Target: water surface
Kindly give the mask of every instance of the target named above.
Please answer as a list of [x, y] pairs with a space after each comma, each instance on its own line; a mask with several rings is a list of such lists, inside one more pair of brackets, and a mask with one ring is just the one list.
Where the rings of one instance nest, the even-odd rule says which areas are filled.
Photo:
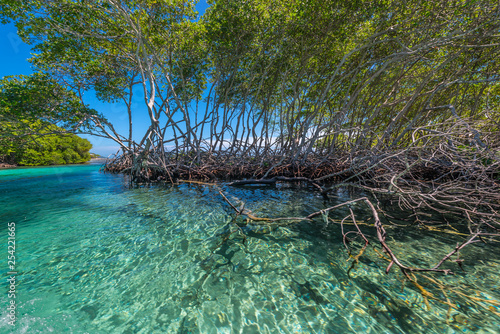
[[[100, 173], [95, 165], [69, 166], [0, 170], [0, 233], [4, 252], [0, 269], [2, 277], [7, 277], [7, 223], [16, 223], [17, 325], [13, 328], [7, 324], [7, 282], [2, 278], [0, 333], [424, 333], [496, 333], [500, 327], [499, 307], [487, 301], [500, 300], [498, 244], [474, 245], [463, 252], [466, 271], [444, 280], [446, 286], [438, 287], [421, 275], [417, 281], [438, 298], [429, 300], [429, 309], [417, 287], [409, 282], [394, 268], [389, 276], [385, 274], [386, 263], [371, 246], [355, 268], [348, 272], [352, 262], [344, 248], [339, 225], [332, 222], [304, 222], [278, 227], [244, 225], [213, 188], [197, 185], [139, 187], [131, 188], [123, 176]], [[302, 216], [351, 198], [347, 191], [339, 191], [329, 204], [311, 190], [292, 187], [248, 187], [244, 188], [223, 188], [233, 203], [245, 202], [245, 206], [259, 216]], [[414, 265], [431, 265], [462, 240], [462, 236], [401, 227], [389, 229], [391, 236], [388, 240], [397, 254]], [[370, 224], [369, 216], [360, 205], [353, 205], [360, 222]], [[349, 209], [343, 208], [334, 214], [340, 219], [347, 215]], [[443, 303], [449, 296], [452, 309]], [[354, 242], [352, 248], [358, 251], [361, 244]], [[370, 236], [371, 226], [362, 225]], [[430, 279], [443, 277], [429, 274]], [[242, 226], [240, 231], [234, 221]]]

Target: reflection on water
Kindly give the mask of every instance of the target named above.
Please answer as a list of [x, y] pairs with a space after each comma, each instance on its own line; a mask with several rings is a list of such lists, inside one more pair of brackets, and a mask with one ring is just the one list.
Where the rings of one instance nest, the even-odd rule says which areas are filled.
[[[7, 222], [15, 222], [17, 227], [16, 244], [17, 269], [19, 273], [17, 291], [18, 321], [13, 333], [359, 333], [496, 333], [500, 326], [499, 307], [484, 300], [500, 300], [499, 267], [500, 258], [496, 245], [476, 244], [462, 252], [466, 270], [441, 281], [447, 284], [441, 287], [430, 281], [443, 276], [430, 274], [418, 276], [418, 282], [437, 299], [428, 298], [429, 309], [417, 287], [408, 281], [394, 268], [389, 276], [385, 274], [386, 263], [370, 246], [353, 270], [348, 273], [351, 262], [343, 245], [339, 226], [332, 222], [305, 222], [279, 227], [245, 225], [241, 217], [237, 218], [241, 231], [234, 223], [234, 213], [216, 192], [205, 186], [146, 187], [130, 189], [121, 176], [98, 173], [96, 166], [65, 166], [67, 167], [0, 171], [0, 231], [3, 244], [7, 244]], [[245, 207], [260, 216], [303, 216], [335, 203], [326, 203], [310, 191], [293, 188], [248, 187], [226, 189], [230, 200], [246, 202]], [[388, 231], [394, 238], [388, 240], [399, 257], [414, 265], [431, 265], [452, 249], [462, 237], [394, 227]], [[10, 333], [12, 329], [7, 323], [6, 307], [1, 308], [0, 333]], [[356, 204], [354, 208], [361, 222], [369, 223], [369, 214]], [[348, 192], [339, 191], [336, 201], [341, 202], [350, 198]], [[5, 255], [0, 269], [4, 278], [8, 275]], [[342, 219], [349, 212], [346, 207], [335, 213]], [[7, 305], [7, 294], [0, 294], [0, 305]], [[352, 243], [353, 251], [359, 250], [361, 244]], [[2, 280], [1, 290], [6, 292], [6, 281]], [[367, 225], [367, 234], [373, 233]]]

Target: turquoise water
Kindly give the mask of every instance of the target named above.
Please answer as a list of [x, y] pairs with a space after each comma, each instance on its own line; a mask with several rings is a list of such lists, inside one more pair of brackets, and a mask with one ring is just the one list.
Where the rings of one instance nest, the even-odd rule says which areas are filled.
[[[2, 277], [7, 278], [7, 223], [16, 223], [17, 321], [15, 328], [8, 324], [7, 279], [2, 279], [0, 299], [0, 333], [497, 333], [500, 326], [499, 307], [487, 301], [500, 300], [498, 244], [476, 244], [462, 252], [466, 271], [442, 280], [446, 284], [441, 289], [421, 275], [417, 282], [440, 300], [429, 299], [429, 309], [418, 289], [393, 268], [391, 274], [385, 275], [386, 263], [370, 246], [353, 271], [343, 244], [339, 225], [332, 222], [299, 223], [281, 227], [245, 226], [241, 217], [235, 219], [243, 227], [238, 231], [232, 210], [212, 188], [198, 185], [160, 186], [131, 188], [123, 176], [99, 173], [95, 165], [0, 170], [0, 231], [3, 256], [0, 269]], [[329, 204], [311, 191], [290, 187], [249, 187], [245, 188], [223, 188], [233, 203], [246, 202], [245, 207], [258, 216], [301, 216], [349, 199], [349, 193], [341, 190]], [[453, 248], [463, 236], [396, 227], [388, 228], [390, 244], [401, 258], [415, 265], [430, 265]], [[356, 204], [354, 209], [361, 223], [370, 217]], [[344, 207], [335, 214], [341, 219], [349, 212]], [[442, 275], [428, 275], [432, 279], [443, 279]], [[353, 250], [359, 250], [360, 243], [353, 242]], [[447, 295], [452, 308], [444, 303]], [[371, 227], [362, 225], [370, 235]]]

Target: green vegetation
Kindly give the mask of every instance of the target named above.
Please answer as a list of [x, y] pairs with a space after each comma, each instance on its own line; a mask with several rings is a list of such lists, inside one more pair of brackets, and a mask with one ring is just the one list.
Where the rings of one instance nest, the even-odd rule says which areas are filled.
[[[90, 130], [93, 128], [93, 119], [100, 117], [95, 110], [88, 107], [78, 98], [77, 94], [47, 75], [40, 73], [35, 73], [29, 76], [22, 75], [5, 77], [0, 80], [0, 123], [9, 123], [3, 129], [0, 138], [9, 138], [35, 134], [49, 126], [56, 125], [58, 130], [53, 129], [50, 131], [71, 132]], [[30, 126], [37, 122], [36, 130]]]
[[[5, 133], [9, 133], [9, 137], [5, 137], [0, 138], [0, 161], [20, 165], [28, 166], [51, 165], [70, 164], [83, 163], [89, 161], [91, 157], [89, 151], [93, 147], [89, 141], [74, 134], [68, 133], [61, 128], [54, 125], [42, 126], [40, 120], [25, 126], [33, 130], [34, 134], [29, 135], [17, 133], [14, 129], [18, 128], [19, 123], [13, 124], [4, 122], [0, 122], [0, 129]], [[23, 120], [22, 125], [28, 122]]]
[[[139, 179], [151, 174], [143, 169], [153, 165], [155, 172], [170, 173], [165, 166], [178, 170], [212, 161], [210, 155], [229, 156], [253, 163], [253, 170], [236, 174], [231, 170], [223, 173], [239, 177], [266, 177], [279, 171], [281, 166], [304, 166], [311, 157], [318, 158], [312, 164], [336, 158], [351, 163], [368, 160], [374, 161], [397, 150], [406, 150], [412, 157], [433, 156], [440, 149], [456, 151], [455, 146], [478, 145], [485, 155], [500, 146], [499, 128], [500, 46], [497, 42], [500, 25], [498, 1], [400, 0], [380, 1], [210, 0], [208, 9], [201, 17], [197, 16], [194, 0], [150, 1], [92, 1], [60, 0], [45, 2], [26, 0], [0, 3], [0, 20], [15, 22], [22, 39], [33, 46], [35, 53], [31, 61], [40, 74], [23, 81], [46, 87], [69, 87], [61, 92], [72, 105], [57, 105], [71, 113], [58, 116], [65, 121], [78, 114], [73, 124], [85, 123], [92, 133], [112, 140], [119, 144], [126, 162], [116, 170], [128, 170]], [[128, 114], [128, 133], [119, 133], [104, 118], [86, 110], [73, 114], [83, 106], [83, 95], [93, 90], [101, 101], [123, 102]], [[27, 86], [22, 88], [36, 107], [13, 104], [8, 105], [9, 113], [45, 110], [36, 118], [53, 122], [52, 108], [37, 105], [41, 98]], [[145, 104], [135, 112], [144, 112], [139, 134], [134, 128], [132, 104], [140, 99]], [[51, 95], [52, 89], [41, 90], [41, 95]], [[445, 160], [459, 161], [442, 152]], [[426, 153], [415, 153], [417, 148]]]
[[[135, 160], [148, 159], [149, 151], [164, 155], [165, 146], [175, 146], [175, 152], [194, 151], [198, 161], [204, 151], [237, 153], [251, 158], [263, 152], [278, 152], [296, 162], [314, 152], [326, 155], [357, 152], [369, 149], [385, 150], [416, 145], [414, 140], [427, 136], [425, 131], [416, 129], [462, 118], [474, 121], [480, 130], [495, 131], [498, 126], [486, 119], [498, 119], [499, 63], [500, 47], [497, 42], [499, 27], [498, 2], [491, 0], [472, 1], [422, 0], [409, 2], [402, 0], [380, 1], [211, 0], [207, 11], [197, 20], [194, 1], [89, 1], [60, 0], [51, 2], [27, 1], [12, 1], [0, 6], [1, 18], [15, 22], [24, 41], [33, 45], [36, 54], [31, 61], [40, 72], [68, 87], [79, 97], [92, 89], [102, 101], [121, 101], [128, 109], [129, 133], [117, 133], [111, 125], [98, 119], [93, 120], [94, 132], [117, 142], [125, 154], [141, 153]], [[133, 138], [132, 104], [134, 90], [145, 103], [143, 110], [151, 125]]]
[[0, 147], [0, 160], [25, 166], [54, 165], [83, 163], [89, 161], [91, 158], [89, 151], [92, 147], [91, 143], [86, 139], [81, 138], [76, 135], [68, 133], [61, 133], [62, 129], [55, 126], [49, 126], [47, 129], [39, 130], [37, 137], [22, 138], [8, 142], [3, 141]]
[[89, 152], [91, 145], [89, 141], [76, 136], [73, 132], [92, 128], [90, 121], [93, 117], [97, 117], [97, 113], [80, 102], [76, 95], [53, 80], [42, 74], [35, 74], [31, 76], [18, 76], [6, 77], [0, 80], [0, 161], [29, 166], [80, 163], [90, 160]]
[[[377, 210], [368, 198], [353, 199], [370, 206], [378, 240], [388, 260], [387, 273], [394, 265], [428, 297], [412, 274], [425, 271], [450, 272], [438, 267], [478, 238], [500, 238], [500, 157], [500, 42], [500, 9], [498, 0], [393, 0], [381, 1], [309, 0], [209, 0], [209, 9], [198, 19], [193, 0], [150, 1], [72, 0], [0, 2], [0, 20], [15, 22], [21, 38], [37, 51], [31, 61], [41, 74], [4, 83], [0, 104], [9, 137], [40, 135], [54, 123], [69, 131], [86, 126], [93, 134], [116, 141], [123, 153], [107, 163], [106, 171], [125, 172], [137, 183], [156, 181], [241, 179], [229, 185], [287, 182], [308, 182], [326, 198], [340, 187], [357, 187], [378, 198]], [[416, 268], [398, 261], [399, 252], [392, 252], [379, 216], [386, 198], [408, 211], [408, 218], [420, 226], [442, 226], [443, 219], [458, 232], [467, 229], [471, 236], [433, 268]], [[93, 90], [101, 101], [122, 102], [128, 111], [128, 133], [119, 133], [102, 117], [84, 107], [83, 95]], [[62, 154], [60, 142], [45, 145], [48, 152], [33, 159], [54, 162], [76, 159], [77, 147]], [[139, 100], [145, 103], [133, 111], [142, 112], [141, 133], [133, 132], [132, 103]], [[228, 201], [238, 214], [259, 222], [273, 220], [259, 219]], [[25, 144], [32, 157], [41, 148]], [[328, 212], [317, 212], [328, 224]], [[353, 210], [348, 218], [356, 225]], [[355, 235], [364, 235], [358, 227]], [[367, 241], [355, 261], [368, 245]]]
[[89, 152], [92, 146], [89, 141], [72, 134], [65, 135], [52, 135], [39, 137], [37, 140], [22, 146], [14, 154], [14, 159], [17, 164], [26, 166], [43, 165], [75, 164], [87, 162], [91, 159]]

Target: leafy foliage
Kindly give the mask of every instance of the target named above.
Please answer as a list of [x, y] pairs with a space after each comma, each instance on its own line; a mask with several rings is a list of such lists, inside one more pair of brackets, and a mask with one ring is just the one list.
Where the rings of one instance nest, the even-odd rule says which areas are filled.
[[[493, 95], [484, 92], [498, 89], [499, 76], [497, 32], [500, 26], [498, 2], [492, 1], [418, 1], [414, 2], [400, 1], [266, 1], [214, 0], [205, 16], [214, 74], [220, 81], [218, 86], [221, 103], [236, 105], [250, 104], [263, 111], [269, 110], [284, 137], [283, 144], [287, 146], [301, 137], [311, 137], [326, 146], [364, 148], [386, 145], [409, 145], [411, 129], [430, 123], [442, 122], [452, 116], [447, 109], [430, 112], [426, 109], [436, 106], [453, 104], [459, 116], [479, 119], [483, 116], [477, 111], [487, 109], [490, 115], [498, 105]], [[321, 136], [330, 140], [320, 140]]]
[[[53, 125], [40, 129], [41, 122], [29, 125], [37, 132], [37, 136], [25, 137], [19, 137], [13, 140], [4, 140], [0, 141], [0, 159], [4, 161], [26, 166], [53, 165], [82, 163], [89, 161], [91, 157], [89, 152], [92, 147], [91, 143], [87, 140], [73, 134], [67, 133], [63, 133], [63, 129], [57, 127]], [[9, 127], [8, 123], [0, 123], [1, 128]]]
[[1, 137], [9, 136], [8, 129], [16, 129], [16, 136], [29, 135], [35, 133], [33, 129], [30, 128], [30, 124], [38, 121], [38, 129], [54, 124], [58, 126], [60, 131], [73, 131], [88, 129], [92, 127], [90, 120], [93, 117], [97, 116], [97, 112], [82, 104], [75, 93], [65, 88], [46, 75], [38, 73], [28, 76], [21, 75], [5, 77], [0, 80], [0, 123], [8, 122], [10, 125], [4, 128]]
[[12, 162], [22, 165], [43, 165], [87, 162], [90, 157], [88, 152], [91, 147], [90, 142], [70, 133], [92, 128], [91, 118], [97, 116], [97, 112], [83, 105], [73, 92], [66, 89], [43, 74], [36, 73], [30, 76], [16, 76], [6, 77], [0, 80], [0, 158], [5, 161]]
[[[500, 46], [497, 42], [500, 23], [498, 2], [493, 0], [468, 1], [456, 0], [383, 1], [211, 0], [207, 11], [198, 21], [193, 1], [97, 1], [55, 0], [46, 2], [24, 1], [1, 7], [3, 18], [14, 20], [24, 41], [32, 44], [38, 53], [32, 60], [36, 67], [58, 82], [66, 85], [81, 98], [84, 92], [93, 89], [101, 100], [110, 101], [124, 100], [129, 112], [129, 135], [125, 136], [116, 132], [109, 123], [93, 121], [100, 135], [113, 139], [127, 152], [141, 151], [141, 159], [151, 151], [163, 153], [172, 143], [178, 153], [224, 151], [252, 156], [271, 151], [297, 159], [314, 151], [326, 155], [338, 152], [409, 147], [422, 133], [414, 133], [419, 128], [453, 119], [469, 119], [473, 122], [497, 118], [500, 63]], [[140, 140], [133, 140], [131, 104], [134, 85], [139, 85], [150, 125]], [[494, 122], [483, 123], [490, 131], [498, 129]]]

